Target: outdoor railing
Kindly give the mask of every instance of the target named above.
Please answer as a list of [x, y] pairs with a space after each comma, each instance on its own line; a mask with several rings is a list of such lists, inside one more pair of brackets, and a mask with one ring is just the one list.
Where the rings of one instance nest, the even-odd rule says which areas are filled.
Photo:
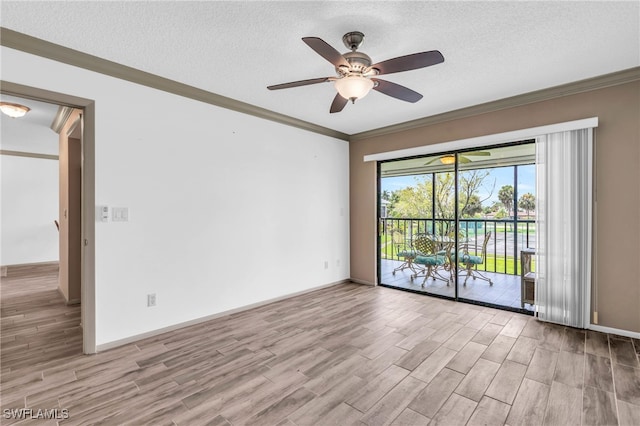
[[[520, 251], [524, 248], [535, 248], [535, 240], [536, 226], [534, 220], [515, 219], [459, 219], [459, 226], [458, 243], [460, 248], [464, 243], [471, 254], [480, 254], [486, 233], [491, 231], [491, 237], [487, 245], [485, 262], [477, 268], [484, 271], [516, 275], [520, 274]], [[381, 218], [380, 223], [380, 241], [381, 259], [394, 260], [404, 260], [398, 256], [398, 252], [411, 246], [415, 234], [452, 235], [451, 231], [455, 228], [455, 220], [446, 219]]]

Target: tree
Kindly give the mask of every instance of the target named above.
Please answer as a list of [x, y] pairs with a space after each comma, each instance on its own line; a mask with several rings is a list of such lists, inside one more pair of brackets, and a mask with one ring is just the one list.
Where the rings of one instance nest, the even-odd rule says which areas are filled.
[[416, 186], [407, 187], [393, 192], [391, 198], [392, 208], [389, 216], [400, 218], [429, 218], [432, 214], [432, 189], [431, 180], [425, 176], [422, 179], [416, 178]]
[[533, 194], [529, 193], [525, 193], [520, 198], [519, 197], [518, 204], [520, 208], [525, 210], [528, 218], [530, 216], [530, 212], [535, 210], [535, 197]]
[[511, 212], [513, 205], [514, 189], [512, 185], [505, 185], [500, 188], [498, 193], [498, 197], [500, 201], [506, 208], [508, 215]]
[[454, 217], [453, 212], [453, 199], [454, 177], [454, 173], [436, 173], [435, 194], [435, 218], [450, 218]]
[[488, 195], [486, 198], [481, 200], [477, 192], [482, 187], [485, 180], [490, 174], [490, 172], [486, 170], [472, 170], [460, 173], [459, 178], [459, 182], [460, 186], [459, 191], [459, 210], [462, 216], [471, 217], [482, 211], [482, 203], [491, 197], [495, 188], [495, 178], [490, 190], [487, 189]]
[[389, 192], [388, 190], [384, 190], [381, 195], [381, 199], [386, 201], [388, 202], [387, 209], [387, 214], [389, 217], [393, 217], [393, 211], [395, 206], [399, 199], [398, 191], [393, 191]]
[[508, 216], [509, 213], [508, 213], [504, 207], [500, 207], [496, 213], [495, 216], [496, 219], [502, 219]]
[[[435, 218], [450, 219], [454, 218], [455, 200], [454, 192], [455, 178], [453, 173], [447, 172], [435, 174], [435, 195], [430, 175], [426, 175], [416, 179], [416, 185], [399, 190], [386, 195], [383, 192], [382, 197], [389, 196], [394, 206], [389, 216], [395, 217], [414, 218], [432, 218], [434, 209], [433, 202], [435, 200]], [[482, 211], [482, 200], [477, 193], [490, 173], [482, 170], [473, 170], [460, 173], [459, 182], [458, 208], [461, 216], [470, 217]], [[487, 197], [491, 197], [495, 186], [495, 179]]]
[[496, 212], [501, 208], [503, 207], [501, 203], [498, 201], [494, 201], [490, 207], [489, 205], [490, 212], [496, 213], [494, 212]]
[[467, 201], [465, 207], [462, 209], [461, 214], [463, 217], [470, 218], [483, 211], [482, 205], [482, 201], [481, 201], [479, 196], [475, 194], [472, 194]]

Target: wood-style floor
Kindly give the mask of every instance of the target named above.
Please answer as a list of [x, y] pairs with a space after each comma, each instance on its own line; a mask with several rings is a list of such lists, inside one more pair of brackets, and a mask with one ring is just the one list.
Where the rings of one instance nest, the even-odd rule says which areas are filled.
[[[66, 307], [55, 289], [56, 271], [11, 271], [1, 284], [2, 346], [1, 350], [2, 424], [78, 424], [231, 425], [248, 424], [271, 425], [481, 425], [520, 424], [545, 425], [640, 425], [640, 341], [622, 337], [541, 323], [529, 316], [385, 288], [343, 284], [164, 334], [92, 356], [81, 355], [79, 307]], [[68, 419], [19, 421], [7, 417], [8, 409], [57, 409], [68, 414]]]

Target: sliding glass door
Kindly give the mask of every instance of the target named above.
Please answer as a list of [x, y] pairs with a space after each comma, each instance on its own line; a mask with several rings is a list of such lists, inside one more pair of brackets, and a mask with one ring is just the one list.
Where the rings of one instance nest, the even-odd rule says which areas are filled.
[[[532, 310], [533, 306], [522, 297], [521, 274], [521, 253], [535, 245], [535, 145], [527, 141], [509, 145], [478, 150], [443, 153], [427, 157], [419, 157], [379, 163], [380, 214], [379, 241], [379, 278], [380, 284], [438, 296], [518, 310]], [[527, 264], [526, 268], [535, 268], [535, 264]]]
[[[458, 296], [462, 300], [517, 309], [533, 310], [533, 302], [522, 295], [522, 253], [535, 247], [535, 144], [520, 144], [518, 145], [467, 152], [459, 155], [458, 184], [459, 203], [457, 212], [459, 241], [457, 254]], [[526, 268], [536, 268], [527, 258]]]
[[407, 290], [453, 298], [455, 297], [455, 288], [450, 274], [443, 239], [436, 240], [432, 237], [447, 235], [456, 223], [452, 220], [455, 168], [455, 156], [450, 160], [441, 161], [441, 156], [415, 158], [392, 162], [380, 163], [380, 169], [379, 270], [380, 283]]

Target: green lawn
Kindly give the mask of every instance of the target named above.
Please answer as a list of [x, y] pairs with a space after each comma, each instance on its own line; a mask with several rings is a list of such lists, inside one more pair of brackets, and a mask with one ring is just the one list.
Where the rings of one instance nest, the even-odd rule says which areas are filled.
[[[487, 271], [492, 272], [505, 273], [505, 262], [506, 264], [506, 274], [518, 275], [519, 271], [516, 272], [513, 256], [501, 257], [497, 257], [497, 258], [492, 255], [487, 255], [485, 263], [486, 269]], [[535, 260], [532, 259], [531, 269], [535, 271]], [[518, 269], [520, 260], [518, 258]], [[479, 268], [484, 270], [481, 266]]]

